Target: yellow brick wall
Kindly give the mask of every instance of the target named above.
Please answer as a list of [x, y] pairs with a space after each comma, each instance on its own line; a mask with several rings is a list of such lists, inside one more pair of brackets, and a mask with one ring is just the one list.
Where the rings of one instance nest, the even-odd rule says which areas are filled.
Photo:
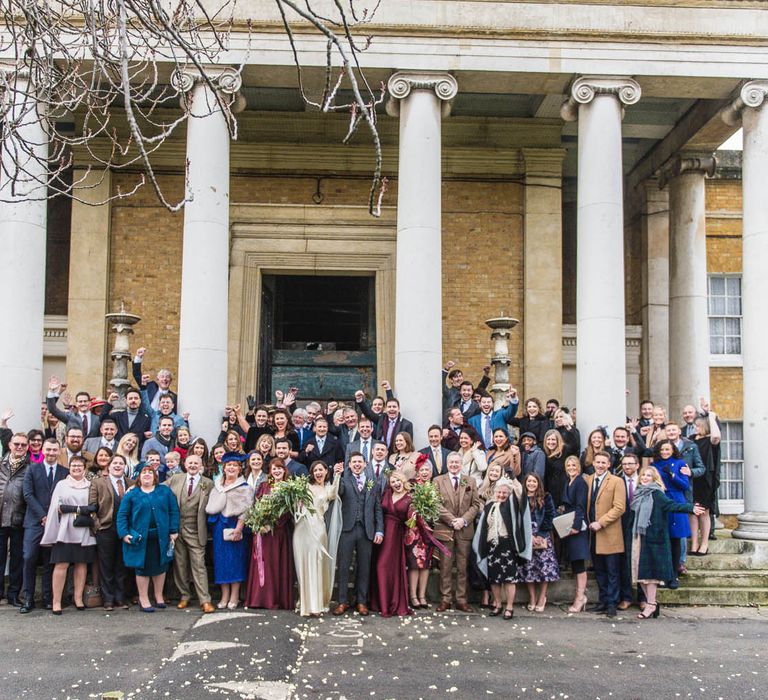
[[[707, 235], [707, 267], [709, 273], [740, 273], [742, 269], [741, 213], [742, 199], [741, 180], [708, 180], [706, 185]], [[742, 368], [718, 367], [710, 369], [711, 402], [714, 409], [724, 420], [741, 420], [743, 416]]]
[[[515, 183], [449, 182], [443, 186], [443, 268], [444, 358], [458, 360], [467, 377], [476, 382], [491, 356], [490, 332], [483, 320], [505, 313], [523, 320], [522, 269], [522, 185]], [[128, 310], [141, 316], [131, 348], [146, 345], [149, 349], [144, 369], [153, 373], [162, 366], [177, 371], [183, 213], [171, 214], [157, 204], [153, 193], [145, 187], [134, 197], [112, 205], [110, 309], [123, 300]], [[318, 183], [314, 177], [257, 177], [237, 173], [231, 180], [232, 203], [311, 204]], [[365, 179], [322, 179], [323, 206], [366, 204], [370, 182]], [[513, 332], [511, 377], [522, 392], [522, 324]], [[160, 182], [168, 199], [179, 199], [184, 181], [178, 176], [163, 175]], [[135, 178], [120, 174], [114, 178], [114, 186], [127, 190]], [[387, 195], [386, 205], [396, 205], [396, 181]]]

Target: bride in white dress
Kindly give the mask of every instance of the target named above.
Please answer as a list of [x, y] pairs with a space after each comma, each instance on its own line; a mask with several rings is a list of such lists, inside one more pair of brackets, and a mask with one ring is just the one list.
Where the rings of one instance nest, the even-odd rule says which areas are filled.
[[[300, 615], [305, 616], [318, 616], [328, 610], [332, 593], [338, 543], [341, 531], [341, 509], [337, 502], [338, 486], [343, 464], [339, 463], [334, 468], [335, 477], [332, 483], [327, 482], [330, 472], [323, 461], [315, 461], [310, 468], [310, 489], [312, 493], [314, 513], [310, 513], [304, 505], [294, 515], [293, 552], [300, 597]], [[330, 514], [327, 530], [325, 515], [329, 510]]]

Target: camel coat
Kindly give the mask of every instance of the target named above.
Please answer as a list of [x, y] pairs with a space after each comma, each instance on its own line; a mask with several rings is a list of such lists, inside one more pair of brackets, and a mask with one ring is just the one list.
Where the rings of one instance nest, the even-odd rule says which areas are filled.
[[[595, 500], [595, 518], [603, 527], [597, 532], [589, 531], [595, 543], [595, 553], [601, 555], [624, 553], [624, 541], [621, 518], [626, 509], [626, 488], [623, 478], [615, 476], [608, 471], [603, 479]], [[596, 476], [592, 474], [585, 477], [588, 486], [587, 513], [590, 512], [592, 496], [592, 485]]]

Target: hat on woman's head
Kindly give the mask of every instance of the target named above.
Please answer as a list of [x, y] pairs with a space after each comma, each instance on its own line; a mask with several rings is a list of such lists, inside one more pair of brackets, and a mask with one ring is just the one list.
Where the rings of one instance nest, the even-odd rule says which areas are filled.
[[246, 461], [248, 457], [247, 455], [239, 452], [225, 452], [221, 459], [221, 465], [225, 464], [229, 462], [237, 462], [241, 463]]

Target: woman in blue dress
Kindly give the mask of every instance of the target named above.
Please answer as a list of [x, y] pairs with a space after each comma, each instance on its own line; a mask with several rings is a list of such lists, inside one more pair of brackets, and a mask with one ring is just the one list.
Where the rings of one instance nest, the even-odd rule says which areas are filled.
[[206, 509], [210, 530], [212, 535], [214, 568], [214, 582], [221, 586], [221, 599], [217, 608], [236, 609], [239, 603], [240, 584], [247, 579], [248, 563], [248, 550], [243, 536], [244, 522], [243, 517], [254, 501], [254, 490], [247, 482], [242, 473], [242, 466], [246, 456], [240, 453], [231, 452], [223, 454], [222, 463], [223, 474], [214, 480], [214, 488], [211, 493]]
[[[687, 503], [686, 494], [689, 488], [691, 472], [685, 461], [681, 459], [677, 448], [673, 442], [665, 439], [657, 442], [653, 449], [653, 460], [652, 464], [658, 471], [663, 481], [667, 497], [676, 503], [683, 504]], [[669, 533], [671, 548], [674, 578], [668, 582], [668, 587], [674, 589], [679, 587], [678, 578], [683, 540], [692, 536], [687, 513], [669, 512], [668, 517]]]

